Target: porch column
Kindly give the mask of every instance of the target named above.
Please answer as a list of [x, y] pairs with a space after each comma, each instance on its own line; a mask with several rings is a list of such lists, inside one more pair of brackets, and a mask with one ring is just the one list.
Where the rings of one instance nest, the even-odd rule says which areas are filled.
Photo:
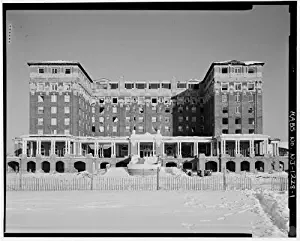
[[[211, 142], [210, 145], [210, 156], [213, 156], [214, 151], [213, 148], [213, 142]], [[198, 149], [198, 144], [197, 147]]]
[[41, 154], [41, 142], [43, 141], [39, 140], [38, 143], [38, 153]]
[[65, 152], [63, 154], [64, 156], [67, 152], [68, 146], [68, 143], [66, 139], [65, 141]]
[[264, 140], [264, 152], [265, 150], [264, 154], [268, 154], [268, 140]]
[[33, 141], [30, 141], [30, 157], [34, 156], [33, 155]]
[[194, 142], [194, 156], [198, 156], [198, 142]]
[[51, 140], [51, 145], [50, 149], [51, 147], [50, 155], [53, 154], [55, 154], [55, 149], [54, 140]]
[[76, 147], [77, 143], [74, 139], [73, 144], [73, 155], [77, 155], [76, 151], [77, 151]]
[[217, 142], [217, 149], [216, 147], [217, 151], [217, 156], [221, 155], [220, 154], [219, 141], [217, 140], [216, 144]]
[[68, 154], [71, 154], [71, 140], [68, 140]]
[[111, 142], [111, 157], [115, 157], [115, 143], [113, 142]]
[[254, 140], [253, 139], [249, 141], [250, 147], [250, 155], [254, 155], [255, 154], [254, 151]]
[[153, 157], [155, 154], [155, 144], [156, 144], [154, 140], [153, 143], [153, 147], [152, 149], [153, 153]]
[[166, 143], [162, 142], [162, 156], [166, 155], [165, 154], [165, 144]]
[[221, 141], [221, 155], [225, 154], [224, 153], [224, 142], [226, 141], [222, 140]]
[[82, 156], [82, 142], [80, 141], [78, 142], [79, 146], [79, 155]]
[[94, 142], [94, 157], [98, 156], [97, 155], [97, 149], [98, 143], [96, 142]]
[[26, 140], [22, 140], [22, 154], [27, 154], [27, 141]]
[[140, 142], [135, 143], [137, 144], [137, 155], [140, 156]]

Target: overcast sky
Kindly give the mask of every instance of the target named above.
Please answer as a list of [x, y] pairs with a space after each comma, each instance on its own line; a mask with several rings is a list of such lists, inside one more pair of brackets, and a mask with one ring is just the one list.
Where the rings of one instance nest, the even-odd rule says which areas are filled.
[[7, 15], [7, 24], [13, 24], [11, 44], [7, 45], [7, 138], [8, 152], [12, 151], [12, 138], [29, 133], [29, 75], [27, 62], [31, 60], [72, 60], [79, 61], [94, 80], [104, 77], [113, 80], [118, 80], [121, 75], [126, 80], [166, 80], [175, 77], [180, 80], [184, 80], [192, 78], [202, 79], [212, 62], [234, 59], [239, 60], [255, 60], [265, 62], [263, 81], [263, 129], [265, 134], [287, 141], [288, 135], [287, 127], [288, 113], [288, 54], [289, 14], [287, 6], [255, 6], [254, 10], [241, 12], [229, 11], [128, 11], [10, 11]]

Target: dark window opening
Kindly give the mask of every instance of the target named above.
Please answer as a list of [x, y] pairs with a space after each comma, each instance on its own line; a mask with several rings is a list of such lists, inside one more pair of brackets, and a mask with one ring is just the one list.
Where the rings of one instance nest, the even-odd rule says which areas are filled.
[[249, 118], [249, 124], [253, 125], [255, 121], [254, 122], [254, 118]]
[[152, 98], [152, 103], [157, 103], [157, 99], [156, 98]]
[[65, 69], [65, 74], [71, 74], [71, 70], [72, 69], [69, 68]]
[[200, 113], [203, 113], [204, 112], [204, 108], [200, 108]]
[[125, 89], [133, 89], [134, 88], [134, 84], [132, 83], [125, 83]]
[[228, 107], [223, 107], [223, 113], [228, 113]]
[[149, 89], [159, 89], [160, 88], [160, 84], [158, 83], [150, 83], [149, 85]]
[[136, 83], [136, 88], [139, 89], [145, 89], [146, 88], [146, 84], [144, 83]]
[[249, 134], [254, 134], [254, 129], [249, 129]]
[[236, 118], [235, 120], [235, 124], [241, 124], [241, 118]]
[[223, 129], [222, 132], [224, 134], [228, 134], [228, 129]]
[[167, 89], [171, 89], [171, 83], [162, 83], [162, 88]]
[[118, 83], [110, 83], [110, 89], [118, 89]]
[[113, 118], [113, 122], [117, 122], [118, 120], [118, 119], [115, 115]]
[[222, 124], [228, 124], [228, 118], [222, 118]]
[[248, 113], [253, 113], [253, 108], [251, 106], [248, 111]]
[[237, 134], [241, 134], [241, 129], [236, 129], [235, 132]]
[[143, 107], [139, 107], [139, 113], [142, 114], [144, 113], [144, 111]]
[[95, 128], [96, 130], [95, 126], [92, 126], [92, 132], [95, 132]]
[[223, 74], [227, 74], [228, 72], [228, 68], [226, 67], [222, 67], [221, 73], [222, 71]]
[[100, 107], [100, 111], [99, 109], [100, 114], [103, 114], [104, 112], [105, 107], [104, 109], [104, 107]]
[[165, 113], [170, 113], [170, 108], [165, 108]]
[[186, 83], [177, 83], [177, 88], [186, 88]]
[[248, 67], [248, 73], [253, 74], [255, 73], [256, 69], [253, 67]]
[[114, 103], [118, 103], [118, 98], [114, 97], [112, 99], [113, 104]]
[[196, 127], [191, 127], [191, 130], [193, 133], [196, 132]]
[[104, 103], [104, 98], [100, 98], [99, 101], [100, 103]]
[[43, 68], [39, 68], [38, 72], [40, 73], [44, 73], [44, 69]]

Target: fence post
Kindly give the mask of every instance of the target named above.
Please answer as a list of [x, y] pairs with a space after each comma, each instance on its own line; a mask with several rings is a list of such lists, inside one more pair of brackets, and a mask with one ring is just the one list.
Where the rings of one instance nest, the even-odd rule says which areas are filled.
[[223, 190], [226, 190], [226, 177], [225, 173], [226, 171], [224, 166], [223, 171]]
[[157, 190], [159, 190], [159, 167], [157, 167]]

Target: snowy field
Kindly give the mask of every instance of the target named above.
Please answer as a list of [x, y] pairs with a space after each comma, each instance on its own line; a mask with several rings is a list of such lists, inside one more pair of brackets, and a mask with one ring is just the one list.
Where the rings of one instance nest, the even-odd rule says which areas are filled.
[[[17, 192], [6, 192], [6, 232], [56, 232], [61, 233], [65, 232], [98, 233], [110, 232], [119, 233], [139, 233], [143, 232], [152, 233], [252, 233], [254, 237], [287, 237], [287, 192], [283, 193], [266, 191], [258, 193], [259, 191], [143, 191], [136, 192], [128, 191], [119, 192], [107, 191], [84, 191], [34, 192], [21, 191]], [[269, 201], [259, 201], [258, 194], [265, 198]], [[272, 208], [265, 208], [271, 204]]]

